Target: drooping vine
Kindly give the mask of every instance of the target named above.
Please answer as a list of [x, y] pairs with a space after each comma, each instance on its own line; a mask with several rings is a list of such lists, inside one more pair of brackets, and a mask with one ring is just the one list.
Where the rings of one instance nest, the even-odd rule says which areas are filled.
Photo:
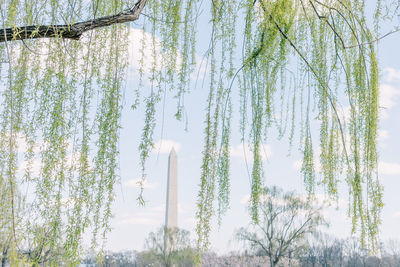
[[[229, 205], [230, 182], [229, 177], [231, 126], [235, 107], [233, 99], [239, 98], [241, 142], [249, 145], [252, 152], [250, 178], [250, 211], [253, 222], [258, 220], [258, 205], [264, 182], [264, 144], [272, 137], [273, 127], [280, 133], [275, 138], [288, 138], [290, 146], [297, 146], [303, 156], [301, 169], [307, 193], [312, 197], [319, 183], [330, 196], [339, 198], [339, 180], [346, 180], [349, 193], [349, 215], [352, 219], [352, 232], [359, 232], [363, 244], [374, 251], [378, 242], [383, 189], [377, 175], [377, 148], [379, 67], [376, 53], [380, 21], [395, 15], [379, 0], [372, 23], [366, 15], [366, 2], [355, 0], [282, 0], [212, 1], [142, 0], [135, 3], [120, 0], [64, 1], [6, 0], [1, 3], [0, 82], [1, 93], [0, 166], [0, 224], [2, 233], [1, 247], [9, 247], [11, 263], [67, 262], [76, 265], [80, 256], [83, 232], [93, 230], [92, 247], [98, 247], [110, 229], [111, 205], [114, 198], [114, 186], [119, 177], [118, 167], [120, 118], [123, 105], [122, 97], [129, 63], [127, 59], [131, 29], [128, 21], [137, 20], [137, 14], [129, 13], [140, 8], [141, 37], [134, 47], [140, 53], [138, 88], [125, 88], [134, 91], [135, 98], [127, 104], [135, 108], [143, 104], [145, 117], [139, 149], [143, 182], [146, 177], [146, 161], [152, 149], [158, 106], [166, 92], [172, 92], [176, 100], [176, 119], [185, 118], [185, 95], [191, 91], [199, 66], [197, 50], [199, 22], [204, 15], [209, 24], [209, 46], [205, 54], [208, 95], [205, 108], [203, 157], [199, 185], [197, 219], [198, 247], [208, 247], [212, 217], [217, 214], [220, 222]], [[316, 170], [317, 159], [321, 166], [321, 180]], [[140, 194], [138, 202], [145, 203]], [[31, 253], [18, 253], [30, 249]]]

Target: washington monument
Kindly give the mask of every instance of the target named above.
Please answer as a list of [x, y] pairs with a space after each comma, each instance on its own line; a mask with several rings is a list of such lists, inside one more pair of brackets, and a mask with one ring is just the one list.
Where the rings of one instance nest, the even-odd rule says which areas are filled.
[[177, 196], [177, 155], [173, 147], [169, 156], [168, 167], [168, 171], [167, 194], [166, 205], [165, 226], [168, 228], [173, 228], [178, 227], [177, 210], [178, 209], [177, 205], [178, 201]]

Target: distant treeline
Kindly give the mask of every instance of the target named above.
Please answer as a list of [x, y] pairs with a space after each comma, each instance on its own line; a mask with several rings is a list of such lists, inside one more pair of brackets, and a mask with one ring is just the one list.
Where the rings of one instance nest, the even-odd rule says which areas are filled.
[[[381, 244], [381, 247], [375, 256], [371, 255], [366, 249], [362, 248], [358, 239], [350, 238], [345, 240], [341, 239], [335, 239], [324, 236], [317, 240], [311, 241], [305, 244], [301, 250], [295, 254], [284, 258], [278, 266], [311, 267], [400, 267], [400, 241], [391, 241]], [[244, 266], [248, 267], [265, 266], [269, 266], [269, 258], [260, 251], [253, 251], [246, 250], [238, 252], [234, 252], [224, 255], [218, 255], [213, 252], [203, 253], [201, 257], [202, 263], [201, 265], [205, 267], [234, 266]], [[134, 267], [149, 266], [160, 267], [166, 265], [159, 262], [149, 262], [147, 256], [143, 257], [148, 251], [139, 252], [135, 251], [126, 251], [124, 252], [108, 253], [103, 258], [103, 264], [96, 264], [96, 257], [93, 255], [87, 255], [83, 261], [81, 266], [99, 266], [122, 267]], [[193, 262], [184, 261], [175, 266], [183, 267], [190, 266], [194, 266]]]

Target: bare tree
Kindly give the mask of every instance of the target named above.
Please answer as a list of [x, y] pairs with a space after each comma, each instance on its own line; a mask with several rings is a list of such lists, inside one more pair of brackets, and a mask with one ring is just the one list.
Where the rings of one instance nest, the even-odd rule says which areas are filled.
[[194, 262], [196, 253], [191, 246], [190, 234], [189, 231], [177, 228], [168, 228], [163, 226], [156, 232], [151, 232], [146, 240], [146, 246], [148, 250], [142, 253], [139, 257], [139, 264], [140, 266], [148, 264], [157, 264], [154, 266], [163, 266], [167, 267], [174, 266], [192, 266]]
[[41, 225], [33, 225], [29, 226], [31, 235], [26, 237], [27, 245], [26, 249], [18, 252], [22, 255], [29, 259], [29, 262], [32, 263], [32, 266], [44, 265], [49, 264], [50, 261], [55, 260], [60, 264], [64, 263], [65, 257], [69, 257], [65, 253], [65, 252], [62, 246], [52, 247], [51, 238], [50, 233], [51, 235], [50, 227]]
[[387, 241], [386, 248], [387, 252], [391, 255], [393, 255], [393, 257], [398, 258], [400, 257], [400, 240], [395, 239], [391, 239]]
[[252, 227], [253, 229], [249, 230], [242, 228], [236, 232], [236, 238], [249, 243], [252, 249], [257, 252], [269, 256], [270, 266], [276, 266], [281, 259], [285, 257], [291, 258], [297, 250], [301, 247], [304, 240], [310, 235], [316, 232], [318, 227], [327, 224], [321, 213], [322, 207], [315, 204], [296, 195], [292, 192], [285, 193], [276, 186], [269, 188], [265, 188], [262, 196], [263, 200], [260, 204], [261, 218]]
[[297, 256], [298, 259], [302, 267], [323, 267], [336, 266], [338, 267], [345, 266], [344, 256], [345, 256], [344, 246], [345, 244], [344, 240], [338, 239], [331, 236], [327, 234], [319, 234], [316, 238], [308, 239], [307, 245]]
[[0, 247], [0, 251], [1, 267], [5, 267], [7, 262], [7, 257], [9, 252], [10, 246], [11, 236], [3, 233], [1, 233], [0, 240], [1, 240]]

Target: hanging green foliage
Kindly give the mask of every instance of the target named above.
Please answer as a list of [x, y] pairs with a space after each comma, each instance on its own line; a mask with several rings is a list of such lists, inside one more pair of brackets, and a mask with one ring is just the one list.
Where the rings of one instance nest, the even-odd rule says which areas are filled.
[[[251, 177], [251, 217], [254, 222], [258, 221], [258, 205], [264, 182], [263, 147], [274, 126], [282, 139], [286, 134], [290, 144], [294, 143], [295, 129], [300, 133], [299, 148], [303, 155], [302, 169], [306, 191], [313, 196], [317, 183], [314, 163], [318, 156], [321, 164], [322, 184], [328, 194], [338, 199], [338, 179], [345, 176], [349, 191], [349, 215], [352, 219], [353, 232], [360, 232], [362, 243], [373, 251], [377, 248], [383, 189], [377, 177], [378, 82], [379, 74], [376, 50], [380, 20], [394, 15], [384, 10], [384, 2], [378, 1], [374, 19], [374, 32], [369, 29], [364, 0], [284, 0], [210, 1], [208, 6], [198, 0], [141, 0], [136, 3], [118, 0], [68, 1], [6, 0], [1, 2], [0, 60], [1, 90], [0, 169], [0, 221], [2, 236], [0, 247], [8, 247], [10, 264], [43, 262], [77, 264], [81, 253], [82, 234], [89, 229], [93, 232], [92, 246], [96, 248], [110, 230], [111, 206], [114, 196], [114, 186], [118, 178], [118, 166], [120, 117], [131, 30], [128, 23], [141, 17], [143, 34], [136, 48], [140, 55], [138, 72], [140, 77], [134, 98], [128, 104], [135, 108], [143, 102], [145, 109], [145, 118], [139, 150], [143, 180], [146, 175], [146, 161], [152, 148], [158, 106], [166, 90], [173, 92], [177, 102], [176, 119], [183, 119], [185, 112], [185, 95], [191, 91], [191, 75], [196, 74], [196, 49], [198, 21], [202, 11], [209, 9], [210, 41], [206, 56], [209, 84], [204, 126], [204, 145], [197, 213], [198, 247], [205, 248], [209, 245], [210, 221], [216, 213], [220, 216], [229, 208], [229, 163], [231, 123], [233, 105], [231, 99], [235, 93], [240, 97], [240, 128], [243, 143], [249, 143], [253, 154]], [[23, 253], [30, 243], [42, 246], [34, 253]], [[350, 111], [347, 117], [342, 116], [341, 109], [348, 106]], [[319, 138], [314, 135], [319, 126]], [[50, 258], [46, 251], [54, 252]]]

